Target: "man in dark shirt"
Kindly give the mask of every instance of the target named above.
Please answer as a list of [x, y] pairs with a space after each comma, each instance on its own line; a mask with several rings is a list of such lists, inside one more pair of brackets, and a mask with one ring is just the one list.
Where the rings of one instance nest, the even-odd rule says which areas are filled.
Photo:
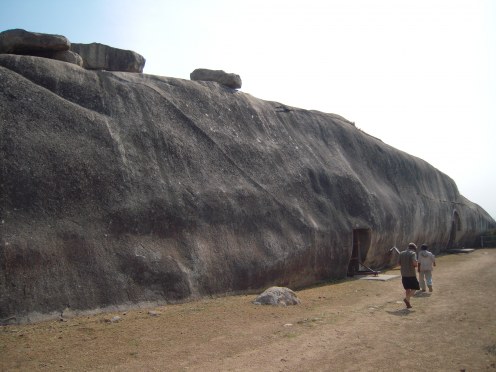
[[416, 271], [415, 269], [418, 265], [416, 257], [416, 251], [417, 247], [414, 243], [410, 243], [407, 250], [400, 253], [399, 258], [399, 264], [401, 268], [402, 283], [405, 290], [405, 299], [403, 300], [405, 303], [407, 308], [411, 308], [410, 299], [415, 293], [415, 291], [420, 289], [419, 283], [416, 276]]

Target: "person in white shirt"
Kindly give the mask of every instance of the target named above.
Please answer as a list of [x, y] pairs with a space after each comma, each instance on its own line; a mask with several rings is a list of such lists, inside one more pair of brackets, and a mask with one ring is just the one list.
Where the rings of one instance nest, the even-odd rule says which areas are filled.
[[436, 266], [435, 257], [429, 250], [428, 252], [428, 247], [426, 244], [422, 244], [420, 253], [418, 255], [418, 262], [419, 282], [422, 292], [426, 292], [426, 282], [429, 289], [429, 293], [433, 291], [432, 283], [432, 275], [433, 267]]

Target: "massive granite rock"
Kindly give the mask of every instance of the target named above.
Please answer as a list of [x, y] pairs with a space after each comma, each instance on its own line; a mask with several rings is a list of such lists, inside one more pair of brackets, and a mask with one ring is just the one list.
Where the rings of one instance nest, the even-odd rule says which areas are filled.
[[273, 285], [297, 288], [331, 278], [343, 278], [355, 263], [379, 268], [392, 263], [391, 247], [405, 248], [409, 241], [428, 244], [436, 253], [457, 244], [471, 246], [482, 232], [496, 225], [483, 209], [461, 196], [453, 180], [421, 159], [406, 154], [361, 131], [340, 116], [293, 108], [280, 109], [280, 103], [264, 101], [216, 83], [128, 73], [86, 70], [72, 64], [32, 56], [0, 55], [0, 319], [31, 320], [38, 314], [58, 314], [66, 309], [86, 310], [151, 301], [170, 302], [212, 294], [259, 290]]

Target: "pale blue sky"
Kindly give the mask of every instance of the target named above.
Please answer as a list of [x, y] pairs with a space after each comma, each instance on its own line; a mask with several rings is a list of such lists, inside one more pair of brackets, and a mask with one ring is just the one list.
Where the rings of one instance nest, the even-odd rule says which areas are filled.
[[425, 160], [454, 179], [463, 195], [480, 205], [496, 219], [496, 1], [486, 0], [302, 0], [215, 0], [139, 1], [117, 0], [0, 0], [0, 30], [23, 28], [30, 31], [65, 35], [71, 42], [98, 42], [138, 52], [146, 58], [145, 73], [189, 79], [189, 73], [199, 67], [223, 70], [239, 74], [243, 81], [242, 91], [259, 98], [281, 102], [289, 105], [339, 114], [356, 123], [357, 127], [395, 147]]

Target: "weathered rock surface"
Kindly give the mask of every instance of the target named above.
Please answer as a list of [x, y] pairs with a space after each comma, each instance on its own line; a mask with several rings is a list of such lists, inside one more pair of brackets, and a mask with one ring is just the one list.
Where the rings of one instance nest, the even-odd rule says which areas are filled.
[[120, 71], [142, 73], [145, 63], [145, 58], [139, 54], [133, 51], [120, 49], [97, 43], [86, 44], [76, 43], [71, 43], [71, 50], [81, 56], [83, 60], [83, 67], [87, 69], [94, 70]]
[[37, 55], [31, 53], [44, 52], [53, 52], [70, 50], [70, 41], [65, 36], [57, 35], [31, 32], [21, 29], [13, 29], [0, 32], [0, 53], [4, 54], [20, 54]]
[[391, 247], [405, 248], [410, 241], [428, 244], [435, 253], [444, 250], [450, 245], [473, 245], [481, 232], [496, 225], [484, 210], [461, 196], [453, 180], [424, 161], [393, 148], [357, 129], [341, 116], [294, 108], [280, 111], [281, 104], [261, 100], [218, 84], [122, 72], [92, 71], [55, 60], [6, 54], [0, 58], [0, 319], [26, 320], [40, 314], [60, 314], [66, 307], [75, 311], [144, 302], [169, 302], [211, 294], [265, 288], [273, 285], [297, 288], [323, 280], [346, 277], [355, 239], [360, 242], [361, 262], [376, 268], [389, 264]]
[[190, 80], [201, 81], [213, 81], [231, 88], [234, 89], [240, 89], [242, 85], [241, 79], [239, 75], [231, 73], [227, 73], [222, 70], [199, 69], [195, 69], [190, 75]]
[[253, 303], [259, 305], [275, 305], [280, 306], [297, 305], [301, 303], [297, 296], [295, 292], [290, 289], [285, 287], [280, 287], [274, 286], [267, 289], [254, 300]]

